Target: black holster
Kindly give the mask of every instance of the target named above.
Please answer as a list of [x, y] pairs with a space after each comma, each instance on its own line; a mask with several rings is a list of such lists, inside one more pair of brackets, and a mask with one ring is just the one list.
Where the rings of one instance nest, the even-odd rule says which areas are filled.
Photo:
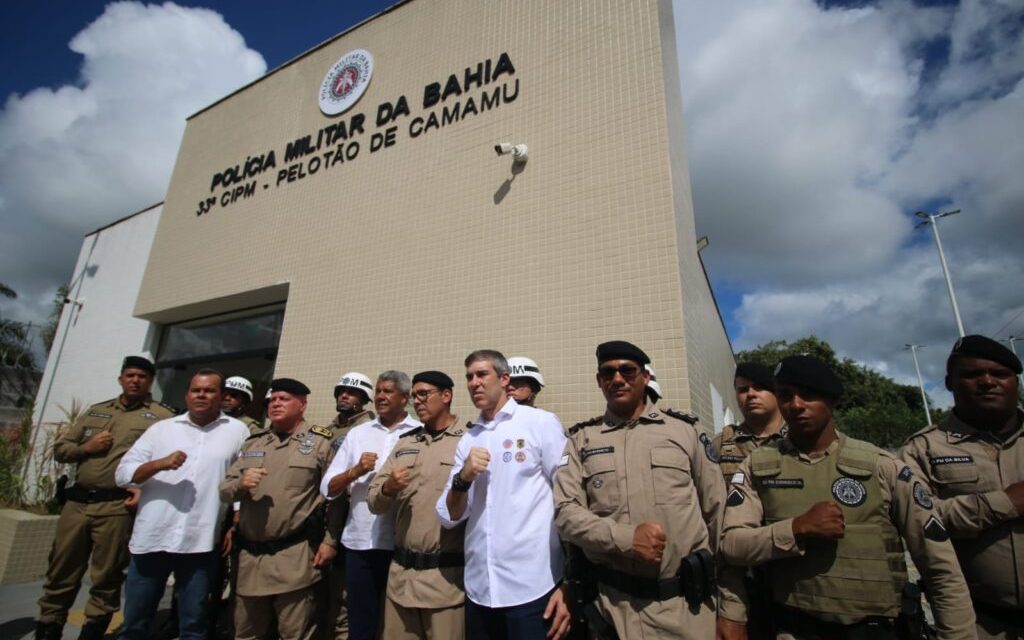
[[937, 637], [935, 630], [928, 625], [923, 607], [921, 602], [922, 590], [918, 583], [909, 582], [902, 588], [901, 599], [901, 610], [895, 622], [895, 629], [897, 637], [901, 640], [931, 640]]
[[569, 605], [572, 618], [570, 634], [570, 640], [619, 640], [614, 627], [600, 615], [595, 603], [598, 594], [594, 566], [579, 547], [567, 543], [565, 547], [566, 567], [566, 580], [569, 591]]
[[67, 474], [62, 474], [57, 480], [55, 484], [55, 500], [59, 506], [63, 507], [63, 506], [67, 501], [67, 485], [69, 481], [69, 478]]
[[684, 557], [677, 572], [682, 588], [682, 593], [692, 613], [697, 613], [704, 602], [716, 594], [717, 590], [717, 583], [715, 558], [708, 549], [699, 549]]

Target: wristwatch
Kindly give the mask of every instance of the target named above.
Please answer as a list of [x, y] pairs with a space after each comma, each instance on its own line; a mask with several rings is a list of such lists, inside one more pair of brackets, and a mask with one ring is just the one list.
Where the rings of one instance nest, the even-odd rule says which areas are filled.
[[457, 492], [467, 492], [472, 484], [472, 481], [466, 481], [462, 479], [461, 473], [456, 473], [452, 480], [451, 486], [451, 490]]

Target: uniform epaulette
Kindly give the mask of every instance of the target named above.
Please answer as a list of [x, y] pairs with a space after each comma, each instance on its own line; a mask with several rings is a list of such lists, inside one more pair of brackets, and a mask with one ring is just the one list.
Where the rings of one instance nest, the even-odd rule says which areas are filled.
[[938, 429], [938, 424], [930, 424], [915, 432], [909, 436], [905, 439], [904, 444], [908, 443], [914, 438], [925, 434]]
[[175, 416], [179, 415], [184, 412], [176, 407], [167, 403], [160, 401], [158, 405], [171, 412]]
[[269, 428], [268, 430], [264, 430], [256, 433], [251, 433], [246, 439], [246, 441], [265, 436], [270, 432]]
[[309, 428], [310, 432], [314, 433], [328, 439], [332, 439], [334, 434], [330, 428], [324, 427], [318, 425], [314, 425]]
[[401, 435], [399, 439], [421, 434], [424, 430], [424, 426], [420, 426], [413, 429]]
[[695, 426], [698, 421], [698, 417], [694, 415], [685, 413], [674, 409], [667, 408], [662, 410], [665, 414], [688, 423]]
[[568, 431], [569, 435], [573, 435], [579, 430], [588, 426], [592, 426], [603, 422], [604, 416], [598, 416], [589, 420], [577, 423], [570, 427]]

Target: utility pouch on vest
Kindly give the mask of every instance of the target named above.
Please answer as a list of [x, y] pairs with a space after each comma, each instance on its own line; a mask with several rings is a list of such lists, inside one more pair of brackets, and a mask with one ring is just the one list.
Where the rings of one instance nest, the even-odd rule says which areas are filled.
[[705, 600], [710, 597], [717, 591], [717, 587], [714, 557], [707, 549], [699, 549], [684, 558], [681, 563], [677, 574], [683, 590], [683, 595], [692, 612], [697, 612]]

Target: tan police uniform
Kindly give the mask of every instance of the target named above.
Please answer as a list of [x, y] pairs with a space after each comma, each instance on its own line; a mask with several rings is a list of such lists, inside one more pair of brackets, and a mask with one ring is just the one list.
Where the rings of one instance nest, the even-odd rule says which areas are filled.
[[738, 470], [740, 464], [749, 456], [752, 451], [766, 443], [784, 438], [788, 430], [788, 426], [783, 423], [779, 431], [765, 435], [755, 434], [746, 428], [745, 424], [737, 425], [726, 425], [721, 432], [712, 439], [712, 446], [726, 481]]
[[1004, 442], [984, 431], [975, 429], [960, 420], [952, 413], [938, 425], [929, 426], [910, 437], [901, 451], [901, 457], [919, 477], [926, 479], [936, 497], [936, 511], [944, 521], [959, 559], [977, 613], [979, 638], [1021, 640], [1024, 636], [1024, 522], [1004, 491], [1005, 487], [1024, 480], [1024, 413], [1018, 411], [1018, 428]]
[[[963, 577], [929, 491], [904, 464], [876, 446], [841, 435], [822, 453], [810, 455], [799, 452], [788, 438], [756, 449], [730, 480], [721, 549], [725, 561], [735, 566], [765, 565], [765, 580], [774, 604], [772, 616], [780, 631], [776, 637], [782, 640], [806, 637], [809, 624], [818, 636], [841, 638], [854, 631], [846, 625], [864, 625], [869, 617], [895, 618], [899, 614], [901, 591], [907, 580], [902, 537], [927, 584], [940, 639], [975, 639], [974, 618]], [[794, 539], [793, 520], [818, 502], [832, 501], [843, 510], [845, 533], [840, 540]], [[746, 594], [722, 584], [719, 616], [736, 622], [745, 620]]]
[[[92, 585], [84, 613], [87, 619], [104, 619], [120, 608], [120, 590], [124, 572], [129, 560], [128, 545], [134, 516], [122, 502], [129, 494], [115, 484], [115, 471], [121, 458], [152, 423], [175, 416], [173, 408], [148, 399], [127, 408], [119, 397], [90, 406], [73, 425], [58, 438], [54, 445], [54, 457], [57, 462], [76, 464], [75, 484], [67, 490], [68, 499], [61, 511], [42, 597], [39, 601], [41, 622], [63, 624], [78, 592], [85, 569], [89, 566]], [[86, 454], [82, 445], [103, 430], [113, 435], [113, 445], [104, 453]]]
[[[345, 554], [339, 546], [339, 552], [326, 573], [328, 578], [320, 586], [320, 608], [327, 617], [323, 623], [326, 629], [333, 628], [333, 632], [326, 632], [322, 635], [327, 640], [348, 640], [347, 598], [345, 588]], [[362, 411], [345, 420], [336, 415], [329, 426], [331, 433], [331, 458], [337, 452], [348, 433], [356, 426], [374, 419], [376, 415], [371, 411]], [[345, 499], [328, 501], [327, 513], [329, 532], [334, 540], [340, 540], [348, 514], [349, 502]]]
[[[234, 539], [240, 549], [235, 617], [236, 638], [243, 639], [268, 637], [276, 631], [281, 640], [310, 640], [316, 636], [314, 585], [322, 576], [312, 563], [316, 550], [308, 539], [325, 525], [322, 518], [317, 522], [316, 516], [324, 501], [319, 491], [321, 479], [330, 462], [330, 432], [320, 427], [310, 427], [304, 420], [295, 433], [282, 440], [274, 430], [249, 438], [220, 488], [222, 501], [240, 501], [238, 528]], [[249, 468], [265, 468], [267, 473], [253, 492], [243, 489], [240, 483], [242, 473]], [[338, 544], [329, 534], [322, 541], [333, 546]]]
[[[711, 438], [670, 409], [663, 411], [648, 402], [640, 419], [625, 421], [610, 413], [572, 427], [554, 484], [556, 526], [563, 540], [580, 547], [595, 566], [599, 583], [597, 607], [603, 618], [612, 624], [620, 638], [677, 638], [705, 640], [714, 636], [715, 612], [713, 598], [709, 596], [695, 613], [679, 595], [664, 599], [635, 597], [621, 590], [623, 581], [640, 586], [674, 578], [684, 557], [701, 548], [714, 553], [719, 535], [725, 496], [723, 480], [712, 458]], [[657, 522], [666, 532], [666, 546], [660, 567], [653, 567], [631, 556], [635, 527], [643, 522]]]
[[250, 435], [258, 435], [267, 431], [268, 427], [263, 425], [262, 423], [247, 415], [244, 414], [237, 418], [239, 420], [249, 429]]
[[[395, 551], [389, 570], [383, 619], [383, 640], [461, 640], [465, 637], [464, 605], [464, 562], [463, 547], [465, 522], [452, 529], [442, 529], [435, 515], [435, 505], [449, 478], [454, 464], [455, 450], [465, 429], [455, 426], [459, 419], [455, 416], [451, 427], [434, 436], [422, 426], [402, 435], [381, 469], [370, 482], [367, 499], [370, 511], [377, 515], [392, 512], [395, 524]], [[401, 465], [410, 471], [410, 484], [394, 497], [386, 496], [381, 489], [393, 470]]]

